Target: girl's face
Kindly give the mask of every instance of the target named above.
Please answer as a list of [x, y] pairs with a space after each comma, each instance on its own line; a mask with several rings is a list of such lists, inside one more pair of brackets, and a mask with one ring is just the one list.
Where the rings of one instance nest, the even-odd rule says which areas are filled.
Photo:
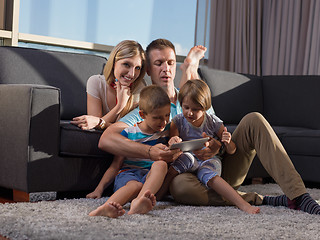
[[140, 56], [136, 56], [129, 58], [125, 58], [117, 61], [114, 65], [114, 74], [115, 78], [119, 81], [121, 85], [128, 86], [129, 86], [139, 77], [141, 70], [142, 66], [142, 62]]
[[182, 109], [184, 117], [186, 118], [188, 122], [197, 127], [201, 126], [202, 123], [204, 119], [204, 111], [202, 107], [198, 103], [194, 103], [187, 95], [183, 100], [182, 105]]

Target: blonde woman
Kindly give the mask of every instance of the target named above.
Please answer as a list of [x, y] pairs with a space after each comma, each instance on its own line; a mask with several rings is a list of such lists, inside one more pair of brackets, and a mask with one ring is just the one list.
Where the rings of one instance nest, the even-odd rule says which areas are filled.
[[145, 74], [145, 52], [138, 42], [130, 40], [124, 40], [114, 47], [104, 68], [103, 75], [94, 75], [89, 78], [87, 84], [87, 115], [84, 115], [73, 118], [74, 119], [70, 122], [84, 130], [89, 130], [95, 128], [103, 130], [120, 118], [136, 107], [139, 100], [139, 92], [145, 85], [143, 78]]

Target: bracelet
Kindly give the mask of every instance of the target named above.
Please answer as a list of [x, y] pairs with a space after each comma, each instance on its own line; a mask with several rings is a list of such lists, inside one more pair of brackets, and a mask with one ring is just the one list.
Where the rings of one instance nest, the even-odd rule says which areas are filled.
[[150, 151], [152, 147], [152, 144], [148, 150], [148, 154], [151, 161], [152, 160], [151, 156]]
[[97, 124], [96, 129], [103, 130], [106, 128], [106, 123], [104, 119], [100, 118], [99, 121], [98, 126]]

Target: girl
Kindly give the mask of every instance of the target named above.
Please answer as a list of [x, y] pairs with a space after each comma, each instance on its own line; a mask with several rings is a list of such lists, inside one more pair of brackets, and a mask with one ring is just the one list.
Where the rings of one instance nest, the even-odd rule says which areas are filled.
[[[221, 120], [214, 115], [210, 115], [205, 112], [211, 107], [211, 97], [210, 90], [206, 83], [201, 80], [189, 80], [184, 84], [179, 93], [178, 98], [182, 108], [182, 113], [175, 116], [172, 120], [170, 127], [170, 136], [173, 136], [169, 141], [169, 145], [179, 142], [203, 137], [203, 133], [209, 136], [219, 139], [227, 154], [234, 154], [236, 150], [236, 145], [231, 139], [231, 135], [224, 126]], [[204, 161], [197, 160], [193, 154], [185, 152], [176, 160], [171, 165], [162, 188], [157, 194], [157, 198], [160, 198], [165, 194], [172, 179], [178, 174], [189, 171], [195, 171], [199, 180], [209, 188], [214, 190], [224, 198], [232, 203], [245, 212], [255, 214], [260, 212], [260, 208], [251, 205], [242, 199], [240, 195], [223, 179], [220, 177], [221, 173], [221, 162], [217, 155], [212, 158]]]
[[145, 85], [143, 78], [145, 74], [145, 52], [138, 42], [130, 40], [124, 40], [114, 47], [104, 68], [103, 75], [94, 75], [89, 78], [87, 84], [87, 115], [76, 117], [70, 122], [76, 125], [82, 129], [87, 130], [95, 128], [103, 130], [137, 106], [140, 91]]

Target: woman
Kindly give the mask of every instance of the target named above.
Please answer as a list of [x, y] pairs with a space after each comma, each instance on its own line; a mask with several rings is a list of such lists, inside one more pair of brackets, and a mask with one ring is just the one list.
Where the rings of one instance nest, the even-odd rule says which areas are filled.
[[75, 125], [86, 131], [87, 130], [95, 128], [103, 130], [130, 111], [136, 107], [139, 99], [139, 92], [145, 85], [143, 78], [145, 74], [145, 52], [138, 42], [130, 40], [124, 40], [114, 47], [110, 55], [103, 72], [103, 75], [94, 75], [89, 78], [87, 84], [87, 115], [76, 117], [70, 122]]

